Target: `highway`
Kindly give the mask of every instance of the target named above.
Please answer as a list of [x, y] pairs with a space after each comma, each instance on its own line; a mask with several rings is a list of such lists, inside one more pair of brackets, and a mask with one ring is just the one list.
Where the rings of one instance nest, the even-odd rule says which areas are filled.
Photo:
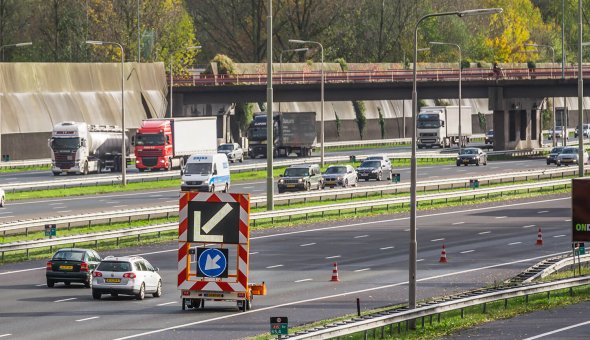
[[[58, 285], [53, 290], [44, 286], [44, 260], [3, 266], [0, 273], [0, 301], [2, 301], [0, 335], [9, 334], [6, 338], [46, 339], [70, 338], [81, 335], [91, 338], [150, 337], [160, 339], [202, 338], [233, 339], [268, 332], [270, 316], [288, 316], [291, 326], [354, 312], [356, 297], [360, 298], [363, 309], [404, 302], [407, 298], [408, 236], [408, 216], [403, 214], [325, 223], [289, 228], [257, 231], [252, 234], [250, 253], [250, 281], [266, 281], [269, 295], [254, 299], [254, 310], [239, 313], [232, 303], [209, 303], [204, 311], [181, 311], [176, 284], [176, 256], [174, 242], [143, 248], [105, 252], [101, 255], [142, 254], [160, 270], [164, 283], [164, 297], [138, 301], [128, 298], [93, 300], [88, 289]], [[563, 195], [467, 207], [418, 212], [418, 299], [437, 296], [492, 284], [511, 277], [544, 257], [569, 250], [570, 197]], [[330, 282], [333, 261], [338, 261], [340, 283]], [[443, 242], [447, 248], [448, 264], [438, 263]], [[544, 246], [535, 246], [538, 226], [543, 228]]]
[[[178, 201], [179, 189], [160, 189], [159, 190], [139, 191], [103, 194], [99, 195], [75, 196], [57, 199], [47, 199], [7, 202], [6, 206], [0, 210], [0, 222], [18, 219], [28, 219], [46, 216], [75, 215], [76, 213], [123, 209], [176, 204]], [[453, 165], [442, 165], [420, 166], [418, 170], [418, 180], [433, 180], [447, 178], [474, 177], [505, 172], [553, 168], [546, 165], [544, 159], [532, 159], [528, 160], [508, 161], [490, 161], [487, 166], [479, 166], [457, 167]], [[232, 183], [230, 192], [248, 192], [255, 196], [266, 195], [266, 185], [264, 179], [253, 182]], [[401, 167], [394, 170], [400, 173], [402, 183], [409, 181], [410, 174], [409, 167]], [[372, 180], [368, 182], [360, 182], [360, 186], [372, 185], [385, 183]], [[274, 188], [276, 193], [276, 184]]]

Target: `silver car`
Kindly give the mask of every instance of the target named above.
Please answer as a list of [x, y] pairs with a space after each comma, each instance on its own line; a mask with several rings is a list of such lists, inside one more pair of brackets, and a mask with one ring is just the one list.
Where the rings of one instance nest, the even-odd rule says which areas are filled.
[[348, 165], [333, 165], [329, 166], [322, 176], [324, 180], [324, 185], [333, 188], [337, 186], [347, 187], [352, 186], [358, 186], [358, 179], [356, 170], [352, 166]]
[[94, 299], [100, 299], [102, 294], [109, 294], [113, 297], [117, 297], [119, 294], [126, 295], [133, 295], [139, 300], [143, 300], [146, 293], [150, 293], [155, 297], [160, 297], [162, 294], [162, 281], [157, 268], [153, 267], [148, 261], [141, 257], [137, 256], [130, 256], [118, 257], [108, 256], [102, 260], [93, 273], [92, 288], [92, 295]]
[[[575, 164], [579, 164], [579, 151], [578, 147], [565, 147], [559, 155], [557, 156], [556, 163], [557, 166]], [[583, 160], [584, 164], [588, 164], [588, 159], [589, 157], [587, 152], [584, 152]]]

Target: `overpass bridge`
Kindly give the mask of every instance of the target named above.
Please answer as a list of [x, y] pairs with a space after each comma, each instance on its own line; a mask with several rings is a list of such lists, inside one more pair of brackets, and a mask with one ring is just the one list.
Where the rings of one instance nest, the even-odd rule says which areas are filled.
[[[562, 68], [539, 68], [531, 69], [521, 68], [503, 69], [501, 76], [497, 77], [488, 68], [467, 68], [462, 71], [462, 98], [488, 98], [489, 109], [493, 111], [493, 125], [495, 132], [495, 150], [518, 149], [527, 149], [541, 146], [542, 140], [540, 110], [545, 99], [549, 97], [577, 97], [577, 67], [567, 67], [562, 80]], [[411, 100], [413, 72], [409, 70], [358, 70], [356, 71], [325, 72], [325, 101], [380, 100]], [[183, 105], [236, 102], [266, 102], [266, 74], [240, 74], [238, 75], [202, 75], [174, 79], [174, 105]], [[273, 73], [273, 94], [275, 102], [320, 102], [321, 72], [290, 72]], [[440, 69], [417, 70], [418, 99], [452, 99], [458, 97], [459, 69]], [[590, 93], [590, 85], [586, 82], [584, 88], [584, 93]], [[583, 73], [587, 75], [590, 71], [590, 66], [585, 66]]]

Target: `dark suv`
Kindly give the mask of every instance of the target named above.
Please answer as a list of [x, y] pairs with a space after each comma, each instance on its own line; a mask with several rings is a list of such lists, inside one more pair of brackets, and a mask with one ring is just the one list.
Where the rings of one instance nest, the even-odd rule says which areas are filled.
[[311, 188], [324, 189], [324, 181], [318, 164], [303, 164], [301, 165], [293, 165], [286, 169], [284, 173], [278, 181], [278, 192], [282, 193], [288, 190], [294, 190], [292, 191], [303, 190], [309, 191]]
[[381, 160], [364, 160], [357, 169], [358, 180], [364, 179], [366, 182], [370, 179], [375, 179], [380, 182], [384, 178], [391, 181], [392, 173], [392, 169], [389, 161]]
[[58, 282], [63, 282], [67, 287], [73, 282], [83, 283], [87, 288], [91, 288], [92, 278], [92, 273], [101, 261], [99, 254], [95, 251], [90, 249], [70, 248], [65, 248], [57, 251], [46, 265], [46, 276], [47, 286], [51, 288]]

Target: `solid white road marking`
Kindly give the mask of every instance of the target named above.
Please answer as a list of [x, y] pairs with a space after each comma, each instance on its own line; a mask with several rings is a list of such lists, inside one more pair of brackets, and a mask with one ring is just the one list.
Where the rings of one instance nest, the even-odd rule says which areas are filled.
[[158, 197], [162, 197], [162, 195], [160, 194], [157, 194], [153, 195], [149, 195], [148, 197], [154, 198]]
[[49, 203], [48, 205], [52, 206], [53, 205], [63, 205], [66, 203], [61, 202], [58, 202], [54, 203]]
[[157, 304], [157, 306], [163, 306], [173, 304], [178, 303], [178, 301], [173, 301], [169, 302]]
[[358, 236], [353, 237], [355, 238], [355, 239], [368, 237], [370, 235], [360, 235]]
[[435, 239], [429, 240], [432, 242], [436, 242], [445, 240], [443, 239], [445, 238], [441, 238], [437, 239]]
[[10, 211], [6, 211], [4, 212], [0, 212], [0, 215], [13, 213]]
[[307, 244], [301, 244], [300, 247], [304, 247], [314, 245], [317, 243], [309, 243]]
[[482, 235], [491, 233], [491, 231], [483, 231], [485, 232], [480, 232], [477, 234]]
[[370, 268], [362, 268], [364, 269], [359, 269], [353, 271], [355, 272], [361, 272], [370, 270]]
[[521, 227], [523, 228], [529, 228], [536, 227], [536, 225], [527, 225], [525, 226]]
[[552, 237], [556, 238], [564, 237], [567, 235], [562, 234], [560, 235], [556, 235]]
[[327, 259], [339, 258], [342, 256], [338, 255], [334, 255], [336, 256], [330, 256], [324, 258]]
[[82, 319], [74, 320], [77, 322], [81, 322], [89, 320], [91, 320], [99, 318], [99, 316], [93, 316], [95, 317], [91, 317]]
[[294, 281], [296, 283], [310, 281], [314, 280], [310, 278], [305, 278], [307, 279], [303, 279]]
[[115, 205], [117, 206], [112, 206], [112, 208], [117, 208], [126, 207], [129, 205]]
[[78, 298], [65, 298], [67, 299], [62, 299], [54, 301], [55, 302], [63, 302], [68, 301], [75, 300]]
[[544, 210], [536, 212], [539, 214], [541, 214], [546, 213], [550, 211]]
[[464, 251], [459, 252], [462, 254], [464, 254], [473, 252], [476, 250], [468, 250]]
[[[233, 318], [252, 313], [259, 313], [271, 310], [318, 301], [323, 301], [339, 297], [352, 296], [368, 292], [407, 285], [408, 281], [401, 282], [375, 287], [352, 291], [331, 295], [319, 297], [288, 302], [281, 304], [258, 308], [244, 312], [225, 315], [208, 319], [196, 321], [135, 334], [115, 339], [120, 340], [130, 339], [177, 329]], [[567, 253], [570, 251], [550, 254], [508, 262], [454, 272], [427, 277], [415, 280], [418, 282], [422, 282], [469, 273], [495, 268], [514, 265], [520, 263], [533, 261]], [[424, 259], [420, 259], [416, 261], [421, 261]]]
[[281, 267], [284, 265], [281, 264], [279, 265], [275, 265], [266, 267], [266, 269], [269, 269]]
[[452, 225], [458, 225], [466, 223], [464, 222], [454, 222], [456, 223], [452, 223]]
[[507, 218], [507, 216], [498, 216], [494, 218], [499, 219]]
[[55, 211], [58, 213], [65, 213], [72, 212], [72, 210], [63, 210], [59, 211]]
[[254, 186], [244, 186], [243, 189], [249, 189], [256, 188]]
[[522, 244], [522, 242], [513, 242], [511, 243], [507, 244], [509, 245], [513, 245]]
[[395, 247], [393, 246], [389, 246], [387, 247], [383, 247], [379, 249], [381, 250], [393, 249]]
[[548, 332], [537, 335], [532, 337], [526, 338], [523, 340], [532, 340], [544, 337], [550, 335], [554, 334], [567, 330], [590, 324], [590, 321], [586, 321], [584, 322], [572, 325], [558, 329]]

